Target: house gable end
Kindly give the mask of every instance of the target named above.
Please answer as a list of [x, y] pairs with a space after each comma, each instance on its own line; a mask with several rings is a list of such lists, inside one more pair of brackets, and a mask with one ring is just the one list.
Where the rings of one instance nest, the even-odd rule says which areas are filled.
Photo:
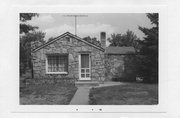
[[68, 32], [67, 32], [61, 35], [46, 43], [38, 47], [32, 51], [33, 53], [51, 44], [58, 40], [62, 39], [67, 36], [71, 37], [72, 38], [85, 43], [91, 46], [100, 50], [104, 52], [106, 50], [101, 47], [97, 46], [96, 45], [86, 41], [79, 37]]

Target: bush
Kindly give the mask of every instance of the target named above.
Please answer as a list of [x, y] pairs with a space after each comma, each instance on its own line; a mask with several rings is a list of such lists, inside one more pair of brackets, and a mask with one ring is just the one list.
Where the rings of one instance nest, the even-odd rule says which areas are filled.
[[114, 77], [113, 76], [112, 81], [120, 81], [122, 79], [119, 77]]
[[135, 58], [136, 58], [135, 55], [126, 55], [124, 58], [124, 68], [123, 70], [122, 66], [120, 66], [117, 68], [117, 72], [113, 78], [112, 77], [112, 81], [128, 82], [135, 82], [136, 80], [136, 72], [137, 68]]
[[114, 77], [113, 76], [112, 81], [115, 81], [118, 82], [116, 81], [121, 82], [135, 82], [136, 81], [136, 77], [134, 75], [133, 77], [129, 76], [125, 75], [127, 76], [121, 77]]
[[142, 79], [143, 77], [143, 82], [146, 83], [158, 83], [158, 63], [157, 66], [152, 66], [151, 60], [149, 60], [146, 56], [142, 55], [137, 55], [136, 57], [137, 69], [137, 73], [136, 71], [137, 75], [139, 75]]
[[92, 105], [97, 105], [97, 102], [93, 95], [94, 93], [93, 94], [94, 88], [92, 88], [91, 90], [90, 88], [89, 100], [89, 104]]
[[35, 78], [31, 79], [33, 78], [29, 79], [26, 79], [26, 84], [29, 85], [35, 85], [50, 84], [59, 84], [63, 86], [70, 85], [75, 85], [76, 78], [64, 77], [62, 78], [52, 78], [54, 79], [50, 78]]

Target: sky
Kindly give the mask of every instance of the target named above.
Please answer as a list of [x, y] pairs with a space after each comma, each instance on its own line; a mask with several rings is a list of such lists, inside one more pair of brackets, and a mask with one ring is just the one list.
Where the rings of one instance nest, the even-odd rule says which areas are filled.
[[[152, 27], [152, 25], [150, 21], [144, 13], [86, 13], [82, 14], [76, 13], [76, 15], [87, 15], [87, 17], [78, 17], [77, 20], [77, 35], [82, 38], [88, 36], [92, 37], [96, 37], [99, 41], [100, 33], [101, 32], [106, 32], [106, 37], [109, 38], [113, 33], [117, 34], [118, 33], [122, 34], [126, 32], [128, 29], [132, 31], [141, 39], [145, 36], [138, 28], [138, 26], [146, 27], [148, 28]], [[73, 14], [50, 13], [43, 13], [38, 15], [40, 16], [38, 17], [33, 17], [32, 20], [28, 21], [27, 23], [32, 25], [34, 26], [38, 26], [39, 28], [38, 30], [42, 31], [46, 33], [45, 40], [49, 39], [51, 37], [56, 37], [68, 31], [74, 34], [75, 34], [75, 18], [73, 17], [64, 17], [67, 15], [75, 15]]]

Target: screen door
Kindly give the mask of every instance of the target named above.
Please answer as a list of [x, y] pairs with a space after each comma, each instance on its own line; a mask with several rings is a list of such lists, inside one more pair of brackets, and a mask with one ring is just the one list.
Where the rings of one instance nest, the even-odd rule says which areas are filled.
[[81, 54], [80, 59], [80, 64], [81, 62], [80, 67], [80, 80], [90, 80], [90, 55], [88, 54]]

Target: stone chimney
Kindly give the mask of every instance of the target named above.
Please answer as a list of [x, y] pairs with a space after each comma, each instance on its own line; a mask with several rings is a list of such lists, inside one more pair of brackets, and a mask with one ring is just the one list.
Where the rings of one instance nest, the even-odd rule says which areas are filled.
[[106, 32], [102, 32], [101, 31], [100, 36], [101, 47], [105, 49], [106, 45]]

